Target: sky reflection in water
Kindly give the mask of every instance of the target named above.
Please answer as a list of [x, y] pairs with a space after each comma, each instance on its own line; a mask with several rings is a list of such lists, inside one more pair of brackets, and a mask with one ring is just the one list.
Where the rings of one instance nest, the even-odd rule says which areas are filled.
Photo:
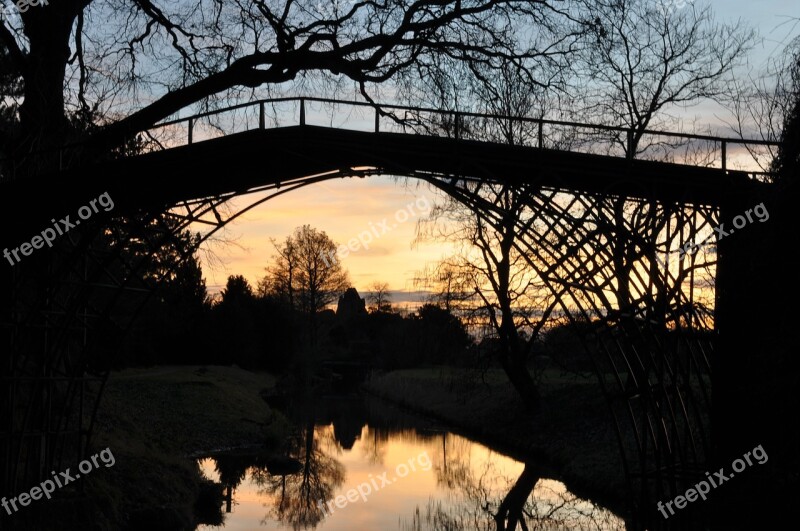
[[[270, 475], [264, 466], [247, 467], [244, 479], [234, 490], [232, 514], [226, 514], [224, 530], [276, 529], [373, 530], [497, 530], [495, 515], [499, 513], [512, 519], [523, 514], [529, 530], [591, 529], [612, 530], [625, 529], [623, 521], [607, 510], [571, 494], [561, 482], [541, 477], [533, 463], [526, 465], [453, 433], [421, 433], [415, 430], [387, 431], [363, 427], [359, 437], [352, 443], [345, 437], [344, 448], [332, 425], [315, 427], [312, 431], [300, 430], [292, 454], [303, 465], [299, 473], [283, 476]], [[378, 486], [362, 500], [348, 501], [342, 509], [331, 503], [332, 513], [318, 504], [320, 499], [333, 500], [363, 483]], [[219, 481], [218, 463], [210, 457], [200, 462], [204, 475]], [[414, 462], [416, 470], [403, 477], [397, 477], [398, 465]], [[378, 478], [384, 474], [391, 484], [385, 485]], [[216, 529], [206, 525], [198, 529]]]

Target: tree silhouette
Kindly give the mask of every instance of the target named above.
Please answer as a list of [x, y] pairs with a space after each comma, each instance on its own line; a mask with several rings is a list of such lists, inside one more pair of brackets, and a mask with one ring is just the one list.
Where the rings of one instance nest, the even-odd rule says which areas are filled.
[[391, 297], [388, 284], [384, 282], [374, 282], [370, 287], [367, 297], [370, 304], [370, 312], [391, 312], [392, 308], [391, 303]]
[[349, 286], [349, 277], [339, 261], [335, 259], [336, 244], [330, 239], [324, 231], [320, 231], [308, 225], [299, 226], [283, 243], [272, 242], [277, 252], [274, 258], [274, 263], [268, 268], [264, 283], [268, 290], [286, 302], [292, 307], [307, 315], [313, 315], [335, 301]]
[[[156, 294], [143, 302], [140, 294], [122, 291], [119, 295], [119, 303], [114, 313], [120, 316], [129, 315], [138, 310], [141, 303], [141, 318], [134, 322], [130, 338], [123, 342], [113, 364], [119, 367], [142, 363], [148, 364], [157, 361], [182, 363], [192, 359], [196, 362], [203, 349], [199, 334], [210, 302], [202, 272], [201, 264], [196, 252], [199, 236], [188, 231], [173, 231], [175, 220], [166, 215], [153, 218], [131, 217], [118, 219], [93, 242], [95, 252], [102, 253], [121, 248], [122, 259], [108, 265], [108, 272], [118, 278], [134, 277], [139, 285]], [[110, 360], [98, 359], [102, 366]]]
[[226, 287], [220, 292], [221, 298], [220, 304], [242, 305], [245, 304], [250, 304], [255, 298], [253, 291], [248, 281], [241, 275], [233, 275], [228, 277]]
[[300, 461], [303, 466], [298, 474], [274, 475], [263, 469], [255, 470], [254, 481], [261, 488], [260, 492], [271, 497], [273, 501], [271, 516], [296, 530], [312, 528], [325, 518], [325, 503], [332, 498], [335, 491], [344, 481], [345, 475], [344, 468], [337, 460], [326, 453], [319, 438], [323, 437], [326, 443], [335, 445], [335, 441], [328, 440], [332, 434], [328, 433], [321, 435], [315, 431], [313, 417], [299, 431], [293, 441], [290, 456]]
[[251, 0], [234, 3], [201, 0], [161, 3], [145, 0], [122, 1], [62, 0], [6, 18], [0, 25], [4, 77], [22, 85], [22, 95], [14, 104], [19, 106], [19, 130], [5, 138], [17, 145], [16, 154], [60, 145], [71, 135], [67, 115], [80, 115], [98, 124], [91, 138], [101, 148], [119, 145], [134, 133], [196, 102], [211, 103], [261, 87], [295, 82], [300, 86], [316, 84], [335, 88], [341, 80], [353, 81], [368, 98], [368, 85], [385, 82], [437, 57], [490, 64], [500, 58], [520, 61], [552, 54], [551, 41], [520, 38], [519, 28], [526, 24], [539, 29], [540, 38], [558, 14], [558, 6], [546, 0], [361, 0], [320, 10], [318, 0]]
[[793, 53], [790, 63], [785, 97], [789, 102], [786, 106], [783, 118], [781, 145], [774, 163], [774, 167], [779, 181], [786, 187], [790, 187], [796, 192], [797, 185], [800, 180], [800, 36], [794, 40], [791, 49]]
[[438, 484], [449, 491], [446, 503], [431, 501], [423, 512], [418, 508], [410, 523], [401, 523], [402, 528], [417, 531], [459, 531], [464, 530], [499, 531], [567, 529], [597, 529], [624, 530], [624, 524], [612, 513], [588, 501], [580, 499], [560, 485], [546, 479], [546, 469], [534, 463], [525, 463], [524, 468], [516, 478], [508, 476], [504, 467], [499, 467], [496, 460], [481, 461], [471, 454], [472, 444], [460, 437], [453, 440], [443, 440], [441, 460], [436, 460], [435, 470]]
[[704, 99], [718, 99], [730, 92], [729, 78], [737, 66], [744, 63], [747, 52], [755, 45], [755, 33], [741, 21], [733, 24], [716, 23], [711, 7], [692, 4], [679, 8], [664, 0], [580, 0], [580, 14], [592, 31], [585, 34], [584, 53], [578, 56], [581, 60], [575, 62], [588, 108], [580, 112], [596, 116], [600, 122], [632, 128], [631, 137], [615, 136], [615, 140], [631, 158], [647, 149], [652, 144], [642, 143], [645, 129], [673, 128], [681, 122], [671, 111], [695, 104]]
[[530, 269], [526, 258], [517, 248], [521, 235], [518, 223], [522, 220], [533, 224], [537, 218], [530, 216], [525, 190], [514, 186], [481, 183], [472, 185], [470, 194], [485, 202], [497, 215], [497, 223], [488, 223], [470, 206], [454, 199], [433, 209], [429, 217], [420, 223], [419, 237], [457, 242], [460, 246], [456, 253], [442, 262], [439, 269], [448, 273], [437, 277], [448, 281], [448, 291], [470, 295], [460, 300], [460, 313], [471, 313], [473, 324], [483, 324], [490, 338], [497, 338], [496, 356], [501, 366], [525, 405], [532, 410], [539, 407], [539, 392], [528, 368], [534, 340], [554, 310], [557, 300], [542, 289], [541, 282]]

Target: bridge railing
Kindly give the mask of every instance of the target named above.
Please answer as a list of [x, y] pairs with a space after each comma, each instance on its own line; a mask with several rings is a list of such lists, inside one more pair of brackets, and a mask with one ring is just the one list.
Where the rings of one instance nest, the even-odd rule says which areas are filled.
[[[590, 153], [719, 168], [724, 171], [731, 169], [749, 172], [755, 179], [767, 179], [770, 163], [780, 143], [774, 141], [652, 130], [646, 130], [637, 137], [632, 129], [626, 127], [545, 119], [541, 117], [504, 115], [348, 100], [301, 96], [261, 99], [164, 121], [138, 133], [136, 152], [162, 150], [250, 130], [302, 125], [313, 125], [376, 132], [390, 132], [450, 137], [457, 139], [490, 141], [573, 152]], [[57, 157], [59, 168], [67, 168], [82, 145], [71, 145], [48, 155]]]
[[575, 152], [592, 153], [634, 158], [746, 171], [756, 178], [764, 178], [779, 143], [775, 141], [653, 130], [644, 130], [637, 139], [634, 131], [628, 127], [554, 120], [535, 117], [489, 114], [483, 113], [314, 97], [286, 97], [259, 100], [199, 113], [162, 122], [144, 131], [151, 149], [163, 149], [250, 130], [299, 125], [313, 125], [376, 132], [397, 132], [506, 143]]

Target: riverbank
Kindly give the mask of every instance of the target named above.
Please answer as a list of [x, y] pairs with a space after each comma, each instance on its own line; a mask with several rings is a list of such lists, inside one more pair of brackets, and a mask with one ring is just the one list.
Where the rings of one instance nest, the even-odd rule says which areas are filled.
[[555, 479], [562, 481], [577, 495], [597, 502], [623, 517], [627, 509], [625, 497], [626, 487], [622, 461], [613, 426], [607, 407], [595, 379], [562, 374], [556, 371], [546, 373], [540, 388], [542, 396], [542, 411], [537, 414], [526, 413], [503, 373], [498, 370], [488, 371], [483, 379], [475, 380], [473, 373], [457, 369], [437, 368], [396, 371], [373, 377], [365, 387], [367, 392], [411, 410], [434, 418], [460, 431], [465, 435], [509, 452], [517, 457], [534, 459], [551, 470]]
[[123, 370], [110, 375], [98, 410], [90, 454], [108, 448], [115, 458], [113, 466], [99, 468], [79, 481], [84, 492], [62, 492], [60, 497], [46, 502], [38, 502], [50, 517], [35, 522], [35, 529], [194, 529], [200, 514], [212, 509], [202, 520], [210, 524], [222, 517], [214, 506], [221, 491], [202, 477], [193, 456], [219, 450], [246, 447], [277, 448], [288, 432], [288, 424], [282, 415], [270, 409], [262, 396], [274, 389], [275, 377], [231, 367], [181, 366]]

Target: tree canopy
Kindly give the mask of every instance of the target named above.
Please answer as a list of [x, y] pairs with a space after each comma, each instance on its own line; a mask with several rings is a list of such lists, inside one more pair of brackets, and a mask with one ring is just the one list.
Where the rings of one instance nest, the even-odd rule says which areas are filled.
[[522, 62], [556, 53], [550, 28], [562, 2], [557, 0], [360, 0], [350, 3], [335, 3], [323, 10], [317, 0], [252, 0], [230, 3], [213, 0], [183, 0], [175, 3], [152, 0], [60, 0], [8, 16], [0, 25], [0, 77], [6, 85], [18, 87], [8, 103], [18, 120], [3, 124], [3, 143], [14, 143], [17, 154], [62, 144], [75, 130], [67, 125], [69, 115], [97, 125], [91, 136], [103, 146], [119, 145], [127, 136], [201, 100], [207, 105], [266, 86], [323, 84], [333, 88], [350, 81], [368, 98], [369, 84], [380, 83], [442, 57], [470, 63], [490, 65], [500, 61]]
[[320, 231], [307, 224], [299, 227], [281, 243], [273, 242], [276, 252], [273, 262], [267, 269], [267, 276], [262, 280], [260, 291], [270, 293], [287, 303], [291, 307], [305, 314], [312, 315], [333, 303], [350, 285], [348, 275], [339, 261], [331, 260], [337, 246], [324, 231]]

